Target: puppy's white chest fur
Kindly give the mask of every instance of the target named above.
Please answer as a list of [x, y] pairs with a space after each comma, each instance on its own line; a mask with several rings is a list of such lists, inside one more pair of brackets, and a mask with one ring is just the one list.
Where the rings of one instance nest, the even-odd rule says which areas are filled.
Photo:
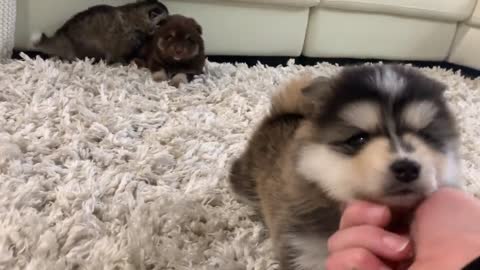
[[328, 256], [327, 243], [327, 239], [318, 235], [311, 234], [309, 235], [292, 235], [294, 234], [288, 236], [288, 240], [292, 249], [294, 249], [299, 255], [293, 260], [292, 264], [297, 268], [294, 269], [301, 270], [321, 270], [325, 269], [325, 262]]

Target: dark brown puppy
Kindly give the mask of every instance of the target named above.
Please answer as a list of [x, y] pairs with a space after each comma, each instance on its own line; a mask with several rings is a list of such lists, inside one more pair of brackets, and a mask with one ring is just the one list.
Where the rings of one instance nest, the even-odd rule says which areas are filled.
[[171, 85], [177, 86], [182, 83], [186, 83], [196, 75], [202, 74], [205, 62], [205, 58], [204, 42], [202, 38], [202, 28], [194, 19], [179, 15], [171, 15], [161, 24], [151, 41], [146, 43], [139, 53], [135, 63], [139, 66], [148, 68], [152, 73], [153, 79], [156, 81], [170, 80]]
[[158, 26], [168, 15], [168, 10], [166, 6], [156, 0], [145, 0], [117, 7], [105, 5], [99, 5], [91, 7], [77, 14], [68, 20], [62, 27], [57, 30], [53, 36], [48, 37], [43, 33], [38, 40], [34, 42], [34, 47], [38, 50], [51, 56], [55, 56], [68, 61], [72, 61], [76, 59], [93, 58], [97, 60], [103, 59], [108, 63], [127, 63], [131, 61], [132, 57], [144, 43], [147, 38], [154, 33]]

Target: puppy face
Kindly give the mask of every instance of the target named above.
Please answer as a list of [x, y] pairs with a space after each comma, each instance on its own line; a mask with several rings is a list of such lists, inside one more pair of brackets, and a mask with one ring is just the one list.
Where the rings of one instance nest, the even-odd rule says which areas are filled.
[[177, 15], [172, 15], [162, 24], [157, 32], [156, 45], [161, 57], [170, 61], [177, 62], [187, 61], [192, 59], [199, 55], [203, 50], [202, 29], [200, 25], [193, 19]]
[[445, 185], [456, 185], [458, 164], [457, 149], [458, 136], [455, 123], [443, 97], [444, 86], [411, 69], [399, 66], [388, 66], [378, 66], [346, 68], [337, 77], [329, 81], [327, 86], [313, 84], [303, 91], [306, 95], [317, 101], [317, 108], [312, 116], [309, 140], [305, 140], [300, 149], [297, 166], [298, 172], [307, 179], [315, 182], [335, 199], [346, 202], [356, 199], [366, 199], [386, 203], [393, 206], [411, 206], [428, 194]]

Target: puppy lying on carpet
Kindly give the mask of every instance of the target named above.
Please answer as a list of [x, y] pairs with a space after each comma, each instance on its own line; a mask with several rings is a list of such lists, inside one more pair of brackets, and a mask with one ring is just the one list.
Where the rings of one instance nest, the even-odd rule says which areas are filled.
[[88, 57], [98, 60], [102, 59], [109, 63], [127, 63], [131, 61], [131, 57], [142, 45], [150, 34], [151, 36], [162, 21], [168, 16], [169, 12], [166, 6], [156, 0], [145, 0], [116, 7], [105, 5], [99, 5], [91, 7], [77, 14], [71, 18], [60, 28], [56, 32], [52, 37], [48, 37], [44, 34], [39, 37], [34, 37], [36, 49], [51, 56], [56, 56], [65, 60], [71, 61]]
[[458, 151], [458, 134], [455, 121], [443, 97], [445, 86], [411, 68], [392, 65], [375, 65], [345, 68], [333, 78], [311, 78], [307, 76], [292, 81], [272, 98], [271, 112], [262, 122], [250, 140], [246, 151], [233, 164], [229, 179], [233, 192], [260, 212], [268, 228], [282, 270], [310, 270], [323, 269], [326, 256], [326, 239], [338, 228], [340, 209], [343, 204], [356, 199], [363, 199], [386, 204], [394, 208], [413, 208], [420, 200], [440, 187], [457, 185]]
[[204, 42], [202, 38], [202, 28], [194, 19], [185, 17], [181, 15], [171, 15], [161, 24], [152, 40], [143, 47], [134, 62], [140, 67], [146, 67], [152, 72], [153, 80], [160, 81], [170, 80], [170, 84], [177, 86], [182, 83], [186, 83], [191, 80], [194, 76], [203, 73], [206, 57], [205, 58]]

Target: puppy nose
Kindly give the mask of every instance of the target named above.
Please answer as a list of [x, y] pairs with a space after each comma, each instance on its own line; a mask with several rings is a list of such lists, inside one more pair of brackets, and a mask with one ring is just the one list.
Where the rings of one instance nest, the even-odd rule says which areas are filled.
[[418, 178], [420, 171], [420, 166], [417, 162], [405, 159], [401, 160], [398, 160], [391, 164], [390, 169], [397, 180], [404, 183], [409, 183], [414, 181]]
[[184, 53], [183, 52], [183, 48], [181, 47], [176, 47], [175, 49], [175, 53], [178, 54]]

